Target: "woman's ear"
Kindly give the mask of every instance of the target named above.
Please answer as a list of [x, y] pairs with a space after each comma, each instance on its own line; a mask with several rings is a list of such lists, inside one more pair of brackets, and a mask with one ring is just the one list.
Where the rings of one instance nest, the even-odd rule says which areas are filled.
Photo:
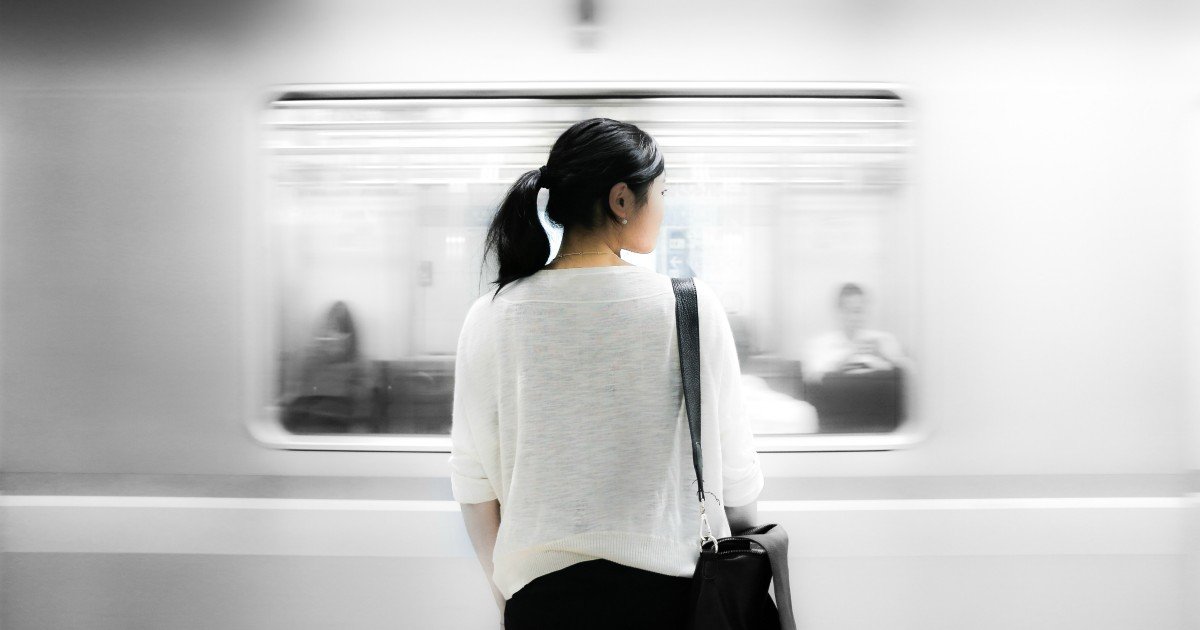
[[622, 218], [628, 218], [625, 214], [632, 210], [632, 193], [627, 184], [623, 182], [619, 182], [610, 189], [609, 198], [609, 203], [610, 211]]

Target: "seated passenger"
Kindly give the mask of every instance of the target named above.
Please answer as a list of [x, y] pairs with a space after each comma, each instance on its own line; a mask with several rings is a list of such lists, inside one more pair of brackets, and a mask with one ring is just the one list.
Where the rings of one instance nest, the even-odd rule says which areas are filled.
[[819, 335], [808, 341], [804, 352], [802, 370], [805, 380], [812, 382], [821, 382], [827, 373], [857, 374], [906, 368], [908, 363], [895, 336], [887, 332], [865, 328], [866, 298], [862, 287], [848, 282], [840, 288], [836, 304], [841, 325], [840, 329]]
[[331, 306], [312, 346], [307, 349], [299, 373], [283, 396], [286, 406], [283, 423], [287, 429], [296, 433], [363, 432], [370, 431], [374, 412], [373, 390], [367, 363], [359, 355], [356, 329], [348, 307], [344, 302], [338, 301]]

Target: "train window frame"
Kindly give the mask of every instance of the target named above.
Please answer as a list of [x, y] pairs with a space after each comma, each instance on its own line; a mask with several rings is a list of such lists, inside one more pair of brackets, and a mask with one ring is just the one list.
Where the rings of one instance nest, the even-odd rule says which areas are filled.
[[[366, 103], [382, 100], [532, 99], [539, 100], [790, 98], [885, 99], [898, 101], [904, 108], [910, 139], [916, 126], [912, 94], [905, 85], [890, 83], [826, 82], [557, 82], [535, 83], [290, 84], [269, 88], [265, 102], [257, 102], [253, 118], [252, 200], [246, 217], [244, 305], [247, 344], [243, 347], [245, 393], [242, 424], [254, 441], [263, 446], [287, 450], [451, 453], [450, 434], [307, 434], [287, 432], [279, 421], [280, 407], [275, 401], [278, 393], [271, 384], [280, 378], [276, 291], [279, 281], [275, 263], [276, 238], [272, 227], [267, 112], [280, 103], [295, 105], [318, 102]], [[871, 433], [754, 434], [757, 452], [818, 452], [899, 450], [924, 442], [934, 429], [923, 412], [922, 380], [919, 373], [907, 374], [904, 386], [904, 419], [894, 431]], [[920, 285], [920, 212], [914, 200], [914, 173], [920, 168], [910, 141], [898, 206], [906, 215], [904, 238], [910, 246], [903, 259], [910, 273], [904, 300], [914, 321], [919, 322]], [[909, 353], [923, 349], [921, 327], [913, 324], [904, 345]]]

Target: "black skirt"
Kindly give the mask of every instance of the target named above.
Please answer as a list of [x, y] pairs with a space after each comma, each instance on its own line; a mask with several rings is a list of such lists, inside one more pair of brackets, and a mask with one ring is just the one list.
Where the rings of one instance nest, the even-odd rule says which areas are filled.
[[666, 575], [622, 565], [605, 559], [598, 559], [578, 563], [535, 579], [520, 589], [506, 602], [504, 614], [505, 630], [619, 629], [624, 630], [683, 630], [688, 596], [692, 578]]

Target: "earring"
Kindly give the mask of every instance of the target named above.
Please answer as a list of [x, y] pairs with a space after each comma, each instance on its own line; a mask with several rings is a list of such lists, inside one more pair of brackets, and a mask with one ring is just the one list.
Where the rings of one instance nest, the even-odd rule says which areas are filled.
[[623, 224], [627, 224], [628, 222], [628, 220], [626, 219], [622, 219], [621, 223]]

